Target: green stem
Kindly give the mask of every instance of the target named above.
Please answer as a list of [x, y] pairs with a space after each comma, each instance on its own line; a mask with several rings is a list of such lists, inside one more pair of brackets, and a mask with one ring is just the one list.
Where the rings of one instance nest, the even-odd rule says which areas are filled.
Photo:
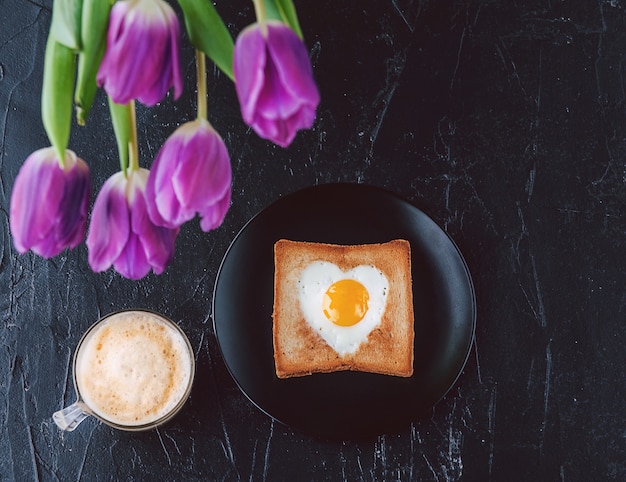
[[132, 171], [139, 169], [139, 161], [138, 142], [136, 116], [136, 112], [135, 101], [131, 100], [128, 104], [129, 113], [131, 121], [131, 137], [129, 141], [129, 170]]
[[267, 16], [265, 7], [264, 0], [253, 0], [254, 7], [257, 21], [260, 26], [262, 34], [267, 34], [266, 28], [266, 24]]
[[207, 82], [206, 69], [206, 58], [204, 53], [196, 48], [196, 58], [197, 80], [197, 115], [198, 119], [207, 119], [207, 91], [206, 86]]

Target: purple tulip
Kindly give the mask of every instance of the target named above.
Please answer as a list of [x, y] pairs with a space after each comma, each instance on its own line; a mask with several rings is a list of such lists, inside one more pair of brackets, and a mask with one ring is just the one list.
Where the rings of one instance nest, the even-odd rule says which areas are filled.
[[97, 77], [98, 85], [104, 88], [113, 101], [119, 104], [125, 104], [133, 99], [137, 99], [144, 104], [150, 106], [154, 105], [163, 99], [169, 88], [173, 86], [176, 99], [182, 94], [183, 84], [179, 61], [180, 28], [177, 16], [169, 4], [162, 0], [123, 0], [116, 2], [111, 11], [106, 50]]
[[263, 25], [253, 24], [242, 31], [236, 41], [233, 60], [233, 68], [237, 92], [244, 121], [254, 129], [258, 135], [284, 147], [291, 143], [299, 129], [308, 129], [313, 125], [320, 96], [312, 75], [312, 69], [304, 43], [289, 27], [281, 23], [272, 21]]
[[146, 209], [145, 189], [149, 172], [145, 169], [138, 169], [129, 172], [127, 177], [121, 172], [116, 173], [106, 181], [96, 199], [87, 236], [88, 260], [93, 271], [98, 272], [104, 271], [112, 265], [121, 275], [134, 280], [142, 278], [152, 270], [157, 274], [162, 273], [173, 258], [176, 237], [179, 230], [156, 226], [150, 219]]
[[46, 258], [54, 257], [66, 248], [75, 248], [84, 238], [91, 190], [88, 165], [73, 152], [67, 149], [63, 167], [61, 167], [54, 148], [48, 147], [34, 152], [26, 159], [17, 176], [12, 192], [10, 210], [10, 227], [17, 252], [24, 253], [30, 249], [37, 254]]
[[231, 191], [231, 166], [228, 152], [222, 139], [207, 120], [199, 119], [182, 125], [169, 138], [161, 148], [153, 164], [146, 189], [148, 213], [155, 224], [177, 229], [185, 222], [191, 219], [198, 213], [201, 217], [201, 228], [207, 232], [219, 226], [222, 222], [230, 205]]

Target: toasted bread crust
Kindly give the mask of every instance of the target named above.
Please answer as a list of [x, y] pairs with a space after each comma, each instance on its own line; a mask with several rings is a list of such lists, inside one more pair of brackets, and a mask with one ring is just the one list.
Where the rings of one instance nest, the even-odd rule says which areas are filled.
[[[278, 240], [274, 247], [275, 268], [273, 326], [274, 360], [278, 378], [285, 378], [345, 370], [360, 371], [405, 377], [413, 375], [414, 343], [414, 322], [410, 249], [410, 244], [405, 240], [394, 240], [387, 243], [349, 246], [284, 240]], [[310, 263], [321, 260], [332, 262], [345, 272], [359, 265], [373, 265], [384, 273], [389, 282], [386, 308], [380, 324], [371, 332], [355, 353], [341, 356], [326, 343], [307, 323], [300, 309], [297, 285], [301, 273]]]

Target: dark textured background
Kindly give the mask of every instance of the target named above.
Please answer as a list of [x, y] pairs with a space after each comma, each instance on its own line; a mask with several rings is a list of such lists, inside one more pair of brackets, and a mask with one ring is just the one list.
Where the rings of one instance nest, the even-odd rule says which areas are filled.
[[[300, 1], [296, 3], [322, 97], [314, 129], [300, 134], [288, 150], [259, 139], [241, 120], [233, 87], [229, 80], [209, 66], [209, 117], [229, 146], [234, 174], [232, 207], [221, 229], [202, 234], [196, 221], [183, 226], [175, 258], [165, 274], [131, 282], [112, 272], [94, 274], [89, 270], [85, 245], [50, 260], [16, 253], [10, 239], [8, 216], [10, 193], [20, 165], [31, 152], [48, 144], [39, 116], [43, 55], [52, 1], [0, 0], [0, 216], [2, 249], [0, 259], [0, 479], [5, 480], [544, 480], [626, 480], [626, 274], [626, 141], [625, 106], [626, 4], [625, 0], [409, 1]], [[431, 413], [402, 430], [367, 440], [324, 441], [285, 427], [259, 412], [236, 387], [221, 359], [211, 322], [211, 299], [217, 270], [230, 242], [247, 220], [278, 198], [306, 186], [339, 181], [366, 183], [394, 190], [427, 212], [458, 243], [473, 275], [477, 297], [478, 320], [474, 350], [459, 381]], [[188, 334], [197, 354], [197, 380], [189, 403], [171, 424], [143, 434], [119, 433], [89, 418], [72, 434], [61, 433], [51, 421], [50, 413], [75, 400], [69, 360], [82, 332], [101, 315], [127, 307], [147, 307], [170, 315]], [[138, 110], [142, 165], [148, 167], [165, 138], [182, 122], [195, 117], [195, 68], [189, 44], [184, 53], [185, 95], [176, 103], [169, 96], [158, 108]], [[70, 147], [90, 164], [95, 189], [117, 169], [117, 155], [104, 97], [100, 92], [87, 128], [74, 127]], [[216, 2], [234, 35], [254, 19], [250, 1]]]

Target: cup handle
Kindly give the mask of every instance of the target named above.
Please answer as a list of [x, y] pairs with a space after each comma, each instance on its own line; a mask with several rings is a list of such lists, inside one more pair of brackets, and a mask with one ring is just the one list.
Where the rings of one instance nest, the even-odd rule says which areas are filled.
[[84, 419], [90, 415], [85, 404], [79, 400], [78, 401], [67, 407], [55, 412], [52, 417], [54, 421], [60, 429], [67, 431], [73, 431]]

